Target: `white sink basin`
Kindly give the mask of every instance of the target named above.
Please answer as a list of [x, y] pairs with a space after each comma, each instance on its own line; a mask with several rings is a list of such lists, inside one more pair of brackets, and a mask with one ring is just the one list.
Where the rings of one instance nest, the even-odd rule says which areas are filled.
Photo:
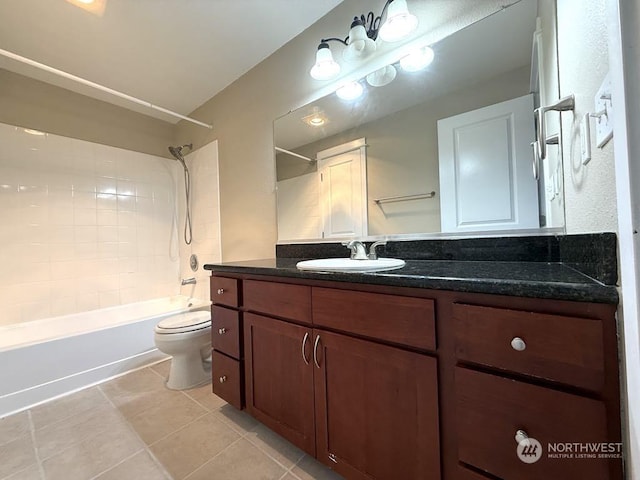
[[372, 272], [390, 270], [401, 268], [405, 265], [405, 261], [400, 259], [390, 258], [379, 258], [376, 260], [355, 260], [348, 258], [330, 258], [326, 259], [305, 260], [297, 263], [296, 268], [303, 270], [325, 271], [346, 272]]

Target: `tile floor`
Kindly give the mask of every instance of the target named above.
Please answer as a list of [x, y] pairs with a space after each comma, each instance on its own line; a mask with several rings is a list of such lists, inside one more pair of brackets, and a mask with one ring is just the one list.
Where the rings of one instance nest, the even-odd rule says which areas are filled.
[[235, 409], [210, 392], [211, 385], [181, 392], [171, 391], [163, 387], [169, 364], [163, 362], [0, 420], [0, 480], [213, 480], [338, 480], [342, 478], [244, 413]]

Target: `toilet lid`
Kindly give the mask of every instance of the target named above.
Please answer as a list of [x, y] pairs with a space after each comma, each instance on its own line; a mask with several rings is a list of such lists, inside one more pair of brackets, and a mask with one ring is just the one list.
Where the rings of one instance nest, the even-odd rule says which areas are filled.
[[210, 327], [211, 323], [211, 313], [207, 311], [198, 311], [194, 312], [188, 312], [176, 315], [170, 316], [160, 321], [156, 327], [156, 331], [164, 333], [179, 333], [198, 330]]

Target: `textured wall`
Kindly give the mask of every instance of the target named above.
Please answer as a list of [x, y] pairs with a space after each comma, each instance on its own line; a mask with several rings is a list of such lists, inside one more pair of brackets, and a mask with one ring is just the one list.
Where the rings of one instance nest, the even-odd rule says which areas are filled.
[[[224, 261], [273, 257], [277, 233], [276, 221], [275, 172], [273, 144], [273, 120], [304, 104], [327, 88], [326, 82], [313, 81], [308, 73], [314, 61], [314, 53], [321, 38], [329, 36], [341, 37], [347, 34], [349, 21], [353, 16], [371, 10], [374, 6], [370, 0], [345, 0], [339, 6], [216, 96], [194, 111], [192, 115], [214, 125], [212, 132], [180, 121], [177, 130], [178, 143], [205, 144], [215, 139], [219, 142], [222, 252]], [[421, 28], [429, 28], [436, 40], [500, 8], [506, 2], [497, 0], [465, 0], [453, 2], [449, 0], [433, 0], [422, 6], [433, 12]], [[376, 10], [383, 2], [376, 2]]]
[[171, 142], [175, 125], [156, 119], [52, 85], [1, 69], [0, 70], [0, 122], [44, 131], [56, 134], [155, 155], [168, 157], [167, 147]]
[[562, 113], [562, 129], [567, 233], [617, 231], [616, 189], [613, 142], [609, 142], [602, 150], [595, 147], [595, 131], [592, 127], [592, 160], [586, 167], [581, 164], [580, 122], [585, 112], [594, 112], [594, 97], [609, 69], [607, 18], [605, 2], [574, 0], [562, 0], [557, 2], [558, 24], [558, 40], [560, 72], [560, 95], [576, 94], [576, 114]]

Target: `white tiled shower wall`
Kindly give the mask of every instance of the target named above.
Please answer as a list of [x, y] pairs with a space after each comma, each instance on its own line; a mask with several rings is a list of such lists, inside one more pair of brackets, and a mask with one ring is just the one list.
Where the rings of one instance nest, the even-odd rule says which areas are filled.
[[180, 242], [176, 195], [176, 181], [180, 184], [182, 171], [177, 162], [159, 157], [49, 134], [40, 136], [28, 134], [21, 128], [0, 123], [0, 306], [0, 325], [27, 321], [179, 294]]
[[[183, 168], [179, 165], [178, 188], [178, 198], [180, 223], [178, 227], [178, 234], [180, 241], [180, 265], [181, 279], [195, 277], [198, 283], [181, 287], [180, 294], [203, 299], [210, 299], [209, 284], [210, 272], [203, 270], [202, 266], [207, 263], [219, 263], [221, 259], [221, 243], [219, 215], [218, 158], [217, 141], [214, 141], [185, 156], [186, 163], [191, 175], [191, 201], [192, 241], [191, 245], [186, 245], [184, 239], [185, 200]], [[198, 269], [195, 273], [190, 269], [189, 260], [191, 253], [197, 254], [199, 265]]]

